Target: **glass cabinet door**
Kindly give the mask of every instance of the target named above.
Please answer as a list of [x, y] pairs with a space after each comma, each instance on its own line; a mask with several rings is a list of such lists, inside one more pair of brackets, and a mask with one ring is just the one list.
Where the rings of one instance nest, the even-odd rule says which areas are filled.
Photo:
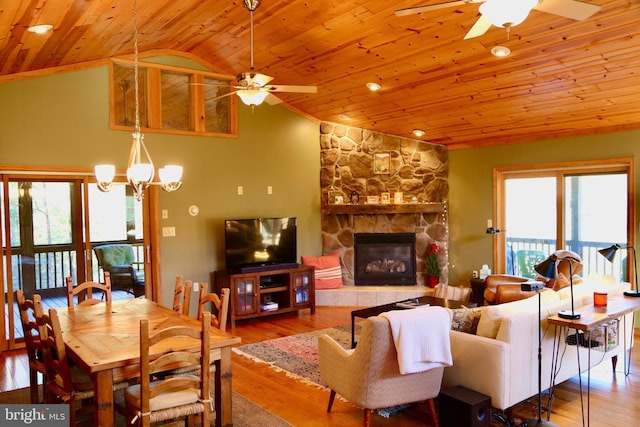
[[308, 272], [295, 273], [293, 283], [294, 300], [294, 304], [307, 304], [310, 300], [310, 287], [312, 270]]
[[257, 291], [256, 287], [257, 279], [256, 277], [251, 277], [247, 278], [236, 278], [231, 280], [236, 290], [236, 314], [240, 315], [243, 314], [252, 313], [257, 311], [256, 300], [256, 295]]

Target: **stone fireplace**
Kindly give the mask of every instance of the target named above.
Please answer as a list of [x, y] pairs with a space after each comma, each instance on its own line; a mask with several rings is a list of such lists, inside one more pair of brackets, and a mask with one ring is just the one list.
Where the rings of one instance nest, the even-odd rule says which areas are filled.
[[354, 277], [355, 285], [359, 286], [382, 285], [415, 285], [416, 281], [415, 272], [415, 234], [411, 233], [355, 233], [354, 248], [355, 260]]
[[[326, 122], [322, 122], [320, 126], [323, 254], [339, 251], [343, 270], [343, 281], [346, 287], [357, 284], [354, 244], [356, 233], [409, 233], [415, 237], [415, 285], [426, 286], [425, 257], [431, 243], [438, 243], [443, 253], [440, 262], [443, 268], [441, 279], [445, 283], [448, 277], [447, 262], [448, 230], [447, 201], [448, 189], [448, 154], [446, 148], [439, 145]], [[330, 189], [343, 200], [341, 204], [329, 204], [328, 194]], [[367, 203], [367, 196], [379, 196], [379, 203]], [[380, 157], [386, 162], [381, 169], [376, 162]], [[397, 204], [394, 196], [397, 192], [401, 198]], [[384, 195], [388, 203], [380, 203]]]

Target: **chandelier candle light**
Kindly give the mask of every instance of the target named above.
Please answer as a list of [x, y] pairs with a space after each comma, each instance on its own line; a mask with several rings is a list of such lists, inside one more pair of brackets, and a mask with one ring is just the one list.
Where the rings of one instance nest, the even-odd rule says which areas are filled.
[[[126, 174], [128, 183], [133, 189], [134, 196], [138, 201], [142, 200], [145, 189], [152, 185], [160, 185], [163, 190], [170, 192], [177, 190], [181, 187], [182, 183], [181, 179], [183, 170], [182, 166], [174, 165], [168, 165], [158, 170], [160, 182], [154, 182], [155, 172], [154, 164], [144, 143], [144, 136], [140, 131], [139, 90], [138, 43], [138, 25], [137, 2], [134, 0], [133, 7], [134, 21], [134, 78], [135, 112], [135, 125]], [[102, 191], [110, 191], [114, 183], [115, 173], [115, 166], [108, 164], [95, 165], [95, 172], [98, 188]]]

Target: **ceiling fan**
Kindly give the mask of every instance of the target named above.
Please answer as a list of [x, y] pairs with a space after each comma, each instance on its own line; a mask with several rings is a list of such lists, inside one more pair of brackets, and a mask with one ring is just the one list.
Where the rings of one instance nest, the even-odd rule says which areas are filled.
[[481, 15], [465, 36], [464, 40], [484, 35], [492, 25], [505, 29], [509, 32], [510, 28], [519, 24], [524, 21], [532, 9], [576, 20], [585, 20], [601, 9], [601, 6], [591, 4], [575, 0], [461, 0], [403, 9], [395, 11], [396, 16], [405, 16], [450, 7], [458, 6], [473, 3], [484, 3], [478, 8]]
[[254, 69], [254, 53], [253, 48], [254, 44], [253, 35], [253, 13], [260, 4], [260, 0], [243, 0], [243, 4], [250, 12], [251, 19], [250, 22], [250, 49], [251, 53], [250, 62], [250, 71], [242, 73], [236, 76], [238, 84], [231, 86], [234, 90], [209, 100], [217, 99], [231, 95], [235, 93], [246, 105], [253, 106], [259, 105], [266, 100], [266, 102], [272, 105], [282, 102], [279, 98], [272, 94], [276, 92], [303, 93], [317, 93], [317, 86], [287, 85], [270, 85], [269, 82], [274, 78], [257, 72]]

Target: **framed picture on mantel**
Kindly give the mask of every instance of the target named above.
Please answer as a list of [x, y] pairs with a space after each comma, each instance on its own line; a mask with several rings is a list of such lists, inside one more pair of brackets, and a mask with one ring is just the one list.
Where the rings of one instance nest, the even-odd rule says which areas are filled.
[[390, 153], [374, 153], [374, 174], [390, 174]]

